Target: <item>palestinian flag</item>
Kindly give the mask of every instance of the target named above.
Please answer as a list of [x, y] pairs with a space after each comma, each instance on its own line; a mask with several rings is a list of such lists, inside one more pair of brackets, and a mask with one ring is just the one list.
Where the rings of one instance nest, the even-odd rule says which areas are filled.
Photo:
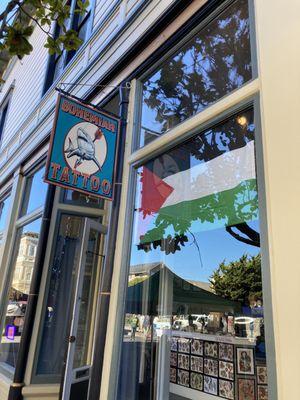
[[138, 242], [147, 243], [165, 238], [169, 235], [173, 236], [186, 234], [190, 230], [196, 232], [219, 228], [258, 219], [258, 208], [254, 145], [253, 137], [237, 140], [229, 146], [220, 144], [215, 151], [205, 154], [205, 160], [195, 157], [195, 146], [200, 146], [196, 138], [154, 160], [142, 167], [141, 178], [141, 196], [139, 212], [139, 216], [136, 220], [136, 231], [138, 235]]

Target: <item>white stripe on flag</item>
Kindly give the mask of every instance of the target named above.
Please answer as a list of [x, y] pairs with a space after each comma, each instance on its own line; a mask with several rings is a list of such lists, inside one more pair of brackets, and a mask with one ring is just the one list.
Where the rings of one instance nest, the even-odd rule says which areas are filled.
[[205, 163], [199, 164], [189, 169], [167, 177], [163, 181], [175, 189], [166, 200], [161, 208], [178, 204], [184, 201], [189, 201], [199, 199], [206, 196], [235, 188], [243, 181], [256, 178], [255, 168], [254, 145], [254, 141], [250, 141], [244, 147], [225, 153], [220, 156]]

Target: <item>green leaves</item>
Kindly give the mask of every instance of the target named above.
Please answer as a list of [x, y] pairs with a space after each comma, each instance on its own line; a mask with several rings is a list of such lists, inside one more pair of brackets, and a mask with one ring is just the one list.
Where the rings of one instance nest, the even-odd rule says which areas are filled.
[[216, 294], [230, 300], [242, 302], [244, 305], [248, 305], [253, 298], [262, 300], [262, 288], [261, 265], [261, 256], [260, 254], [250, 257], [244, 254], [239, 260], [228, 263], [230, 264], [221, 263], [217, 269], [213, 274], [210, 281], [213, 288]]
[[28, 39], [34, 30], [32, 26], [23, 27], [21, 23], [16, 23], [12, 26], [7, 28], [6, 45], [8, 50], [11, 55], [16, 55], [20, 57], [27, 54], [30, 54], [33, 48]]
[[77, 32], [74, 30], [69, 30], [63, 35], [59, 36], [58, 40], [60, 41], [64, 48], [68, 51], [73, 50], [77, 50], [82, 43], [82, 41], [78, 36]]
[[[85, 15], [89, 6], [89, 1], [78, 0], [76, 4], [76, 9], [72, 16], [70, 2], [67, 3], [63, 0], [24, 0], [19, 3], [16, 2], [13, 10], [9, 9], [7, 15], [3, 14], [5, 19], [12, 11], [16, 13], [12, 23], [4, 25], [0, 31], [0, 51], [8, 51], [10, 55], [16, 55], [20, 58], [31, 53], [33, 48], [30, 42], [30, 37], [36, 24], [47, 36], [45, 46], [51, 55], [56, 54], [61, 54], [64, 48], [67, 51], [77, 50], [82, 43], [72, 23], [75, 14]], [[56, 28], [56, 38], [52, 33], [52, 27], [53, 23], [60, 27], [58, 34]], [[71, 25], [72, 29], [68, 29]]]
[[60, 42], [59, 42], [51, 37], [48, 37], [45, 46], [45, 48], [48, 48], [49, 54], [52, 55], [57, 54], [61, 54], [62, 52], [62, 50], [60, 46]]

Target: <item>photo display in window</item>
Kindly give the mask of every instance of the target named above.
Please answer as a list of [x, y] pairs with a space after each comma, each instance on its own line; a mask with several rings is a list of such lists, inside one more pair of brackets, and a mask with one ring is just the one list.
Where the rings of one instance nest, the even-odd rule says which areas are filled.
[[196, 135], [180, 145], [156, 157], [137, 169], [133, 227], [128, 285], [125, 306], [125, 319], [119, 379], [118, 400], [142, 400], [155, 398], [156, 393], [168, 393], [168, 397], [158, 399], [205, 399], [207, 394], [223, 399], [256, 399], [260, 396], [267, 396], [267, 377], [263, 293], [262, 284], [258, 196], [256, 176], [254, 114], [252, 109], [247, 109]]

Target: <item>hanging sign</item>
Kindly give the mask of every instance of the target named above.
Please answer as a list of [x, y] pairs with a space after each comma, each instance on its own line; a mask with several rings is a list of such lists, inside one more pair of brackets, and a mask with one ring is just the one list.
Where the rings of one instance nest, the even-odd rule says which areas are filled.
[[57, 103], [53, 130], [52, 131], [46, 167], [45, 182], [81, 192], [86, 194], [101, 197], [112, 201], [113, 195], [116, 149], [119, 132], [119, 127], [120, 123], [118, 119], [91, 106], [88, 106], [78, 101], [63, 95], [59, 95]]

